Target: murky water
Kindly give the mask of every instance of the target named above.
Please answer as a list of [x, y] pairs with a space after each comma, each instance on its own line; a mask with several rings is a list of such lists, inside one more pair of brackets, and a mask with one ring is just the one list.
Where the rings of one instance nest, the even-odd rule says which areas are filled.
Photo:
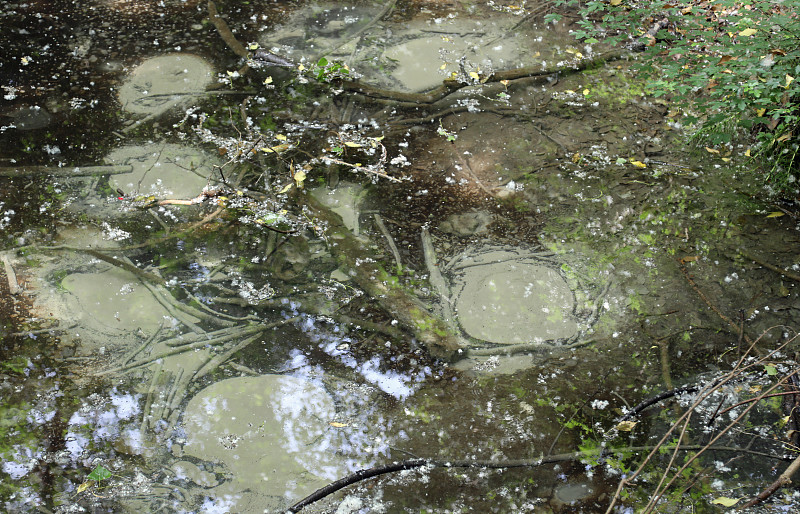
[[[800, 311], [797, 288], [797, 221], [789, 212], [769, 205], [736, 159], [686, 147], [667, 103], [647, 98], [624, 60], [573, 73], [603, 49], [576, 47], [568, 24], [545, 24], [546, 4], [424, 2], [231, 2], [96, 0], [84, 2], [9, 2], [0, 13], [11, 61], [2, 64], [0, 204], [3, 342], [0, 351], [2, 500], [7, 511], [78, 512], [279, 512], [326, 484], [363, 468], [419, 458], [441, 461], [531, 461], [527, 466], [501, 469], [424, 467], [360, 482], [306, 508], [307, 512], [598, 512], [610, 503], [621, 467], [572, 456], [532, 465], [537, 458], [570, 454], [606, 438], [618, 415], [647, 396], [731, 365], [742, 349], [741, 327], [767, 351], [792, 336]], [[751, 492], [771, 481], [768, 465], [758, 464], [747, 478], [722, 470], [705, 495], [720, 495], [734, 484]], [[654, 444], [665, 429], [656, 412], [628, 438], [632, 445]], [[759, 440], [761, 451], [778, 451]]]

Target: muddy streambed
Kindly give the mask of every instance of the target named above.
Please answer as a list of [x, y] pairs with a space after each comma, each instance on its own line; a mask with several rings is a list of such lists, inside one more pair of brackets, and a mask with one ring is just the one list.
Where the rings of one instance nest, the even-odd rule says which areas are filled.
[[[529, 462], [508, 468], [423, 466], [355, 484], [303, 510], [311, 512], [597, 512], [609, 505], [624, 466], [575, 454], [619, 437], [638, 447], [655, 444], [669, 424], [668, 409], [645, 416], [629, 435], [613, 432], [618, 416], [644, 398], [728, 368], [754, 338], [764, 353], [793, 337], [800, 310], [797, 288], [797, 221], [789, 210], [770, 200], [743, 163], [744, 146], [715, 153], [687, 144], [670, 103], [646, 97], [627, 60], [602, 58], [607, 49], [576, 46], [569, 23], [545, 24], [546, 9], [501, 3], [480, 6], [432, 2], [276, 3], [96, 1], [87, 10], [14, 2], [0, 16], [14, 32], [9, 76], [3, 76], [0, 229], [2, 236], [2, 483], [0, 495], [7, 511], [83, 511], [280, 512], [313, 491], [360, 469], [420, 458], [440, 462]], [[742, 455], [747, 477], [722, 464], [702, 498], [709, 500], [735, 487], [755, 491], [770, 480], [770, 464]], [[762, 452], [776, 451], [767, 431], [753, 444]], [[51, 38], [39, 19], [57, 26], [58, 40]]]

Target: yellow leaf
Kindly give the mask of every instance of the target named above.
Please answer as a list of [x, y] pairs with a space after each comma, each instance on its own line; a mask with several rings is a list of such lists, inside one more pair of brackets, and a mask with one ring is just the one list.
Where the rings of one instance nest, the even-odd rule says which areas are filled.
[[279, 191], [279, 194], [282, 194], [287, 192], [294, 184], [290, 183], [283, 188]]
[[635, 166], [639, 168], [645, 168], [647, 167], [646, 164], [640, 161], [634, 159], [630, 159], [630, 163]]
[[766, 111], [766, 108], [761, 108], [757, 110], [757, 116], [762, 117], [763, 117]]
[[739, 35], [743, 37], [748, 37], [753, 35], [757, 33], [756, 29], [749, 28], [743, 30], [739, 32]]
[[307, 176], [305, 171], [301, 169], [301, 170], [296, 171], [293, 176], [293, 177], [298, 188], [302, 189], [303, 187], [303, 183]]
[[751, 150], [752, 149], [748, 148], [745, 153], [744, 155], [748, 157], [752, 156], [751, 155]]
[[478, 73], [473, 71], [469, 73], [469, 76], [475, 80], [480, 80], [480, 77]]
[[778, 142], [782, 142], [787, 140], [791, 137], [791, 133], [787, 133], [781, 136], [776, 139]]
[[784, 88], [788, 88], [790, 84], [794, 81], [794, 77], [790, 76], [791, 75], [786, 74], [785, 79], [786, 79], [786, 83], [784, 87]]
[[347, 427], [348, 425], [344, 423], [338, 422], [330, 422], [329, 425], [335, 428], [340, 428]]
[[445, 63], [441, 65], [439, 69], [441, 70], [445, 70], [447, 66], [447, 63]]
[[77, 489], [77, 494], [81, 493], [87, 489], [91, 486], [93, 482], [89, 481], [88, 481], [79, 485]]
[[616, 428], [620, 431], [631, 432], [638, 422], [632, 420], [628, 420], [619, 423]]
[[770, 218], [775, 218], [784, 216], [786, 214], [783, 212], [778, 211], [774, 212], [771, 212], [765, 217]]
[[298, 65], [298, 70], [300, 71], [304, 71], [306, 69], [304, 65], [303, 64], [299, 64], [301, 65]]
[[572, 157], [572, 162], [577, 164], [578, 163], [580, 162], [581, 158], [581, 157], [580, 153], [574, 153]]
[[734, 505], [740, 501], [740, 499], [736, 499], [727, 497], [720, 497], [710, 502], [713, 504], [718, 504], [726, 507], [730, 507]]
[[707, 147], [704, 148], [710, 153], [719, 155], [721, 151]]
[[289, 148], [291, 146], [288, 144], [280, 144], [282, 145], [278, 145], [270, 147], [265, 147], [261, 148], [262, 151], [266, 153], [279, 153]]
[[353, 142], [345, 142], [344, 145], [353, 148], [361, 148], [362, 146], [363, 145]]
[[275, 139], [282, 141], [286, 141], [287, 139], [287, 137], [285, 135], [279, 134], [274, 135]]
[[249, 50], [256, 50], [259, 48], [259, 44], [257, 43], [251, 43], [248, 47]]
[[610, 0], [610, 4], [613, 6], [617, 6], [621, 4], [622, 0]]
[[582, 92], [584, 96], [588, 96], [590, 92], [589, 89], [584, 89]]
[[263, 81], [264, 85], [268, 85], [272, 83], [273, 82], [273, 78], [270, 76], [269, 76]]

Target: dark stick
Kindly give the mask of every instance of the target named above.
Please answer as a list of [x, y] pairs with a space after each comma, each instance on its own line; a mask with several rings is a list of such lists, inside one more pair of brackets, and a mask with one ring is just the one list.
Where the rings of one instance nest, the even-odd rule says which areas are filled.
[[[591, 450], [545, 456], [539, 458], [501, 461], [455, 460], [449, 461], [422, 459], [412, 459], [360, 470], [321, 488], [287, 508], [285, 512], [295, 514], [307, 506], [345, 487], [370, 478], [393, 472], [413, 469], [426, 466], [449, 468], [467, 468], [504, 469], [539, 466], [545, 464], [578, 460], [601, 453], [601, 448]], [[740, 448], [721, 446], [713, 446], [709, 448], [718, 451], [741, 452], [779, 460], [787, 460], [782, 456], [771, 455]], [[607, 450], [602, 448], [602, 453], [609, 454], [624, 452], [638, 452], [651, 450], [653, 446], [642, 446]], [[687, 445], [678, 448], [682, 451], [695, 451], [706, 447], [702, 445]]]

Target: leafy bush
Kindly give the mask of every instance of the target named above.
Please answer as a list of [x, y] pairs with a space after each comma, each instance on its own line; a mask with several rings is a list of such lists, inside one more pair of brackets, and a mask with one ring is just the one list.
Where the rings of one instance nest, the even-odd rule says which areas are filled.
[[[764, 164], [765, 178], [776, 190], [787, 193], [798, 188], [794, 183], [800, 172], [800, 164], [797, 159], [800, 118], [798, 83], [794, 80], [800, 75], [800, 0], [758, 0], [750, 1], [716, 0], [681, 2], [661, 0], [639, 1], [594, 0], [580, 3], [582, 19], [574, 36], [589, 43], [603, 41], [618, 45], [632, 43], [642, 36], [645, 40], [644, 54], [635, 66], [649, 81], [649, 91], [656, 96], [666, 96], [683, 111], [686, 122], [695, 126], [709, 144], [729, 144], [736, 135], [735, 126], [745, 130], [757, 141], [755, 156]], [[646, 34], [662, 20], [668, 21], [654, 34]], [[558, 5], [578, 5], [577, 0], [557, 0]]]

